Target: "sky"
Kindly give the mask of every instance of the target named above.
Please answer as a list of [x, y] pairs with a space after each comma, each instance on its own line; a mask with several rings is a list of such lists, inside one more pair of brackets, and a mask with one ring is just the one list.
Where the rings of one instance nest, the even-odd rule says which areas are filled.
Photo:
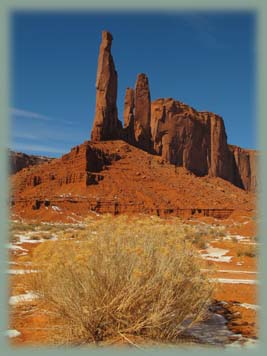
[[121, 12], [13, 12], [11, 20], [10, 54], [11, 64], [10, 118], [11, 122], [10, 139], [10, 148], [19, 152], [57, 157], [69, 151], [72, 147], [90, 139], [90, 135], [95, 111], [95, 86], [98, 54], [102, 30], [109, 30], [113, 36], [112, 53], [118, 75], [118, 97], [117, 102], [119, 118], [123, 122], [123, 106], [126, 87], [134, 87], [138, 73], [146, 73], [149, 79], [151, 99], [170, 97], [183, 102], [199, 110], [211, 111], [223, 117], [228, 138], [228, 143], [247, 148], [257, 148], [256, 137], [255, 46], [255, 14], [248, 12]]

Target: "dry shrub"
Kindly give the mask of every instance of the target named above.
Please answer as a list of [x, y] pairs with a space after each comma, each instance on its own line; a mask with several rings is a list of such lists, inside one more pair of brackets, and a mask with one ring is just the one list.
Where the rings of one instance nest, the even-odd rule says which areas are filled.
[[185, 327], [201, 319], [204, 315], [210, 300], [213, 287], [206, 273], [202, 274], [199, 256], [190, 242], [183, 238], [183, 229], [177, 225], [164, 223], [159, 219], [141, 218], [113, 217], [107, 216], [99, 220], [88, 223], [88, 228], [81, 233], [81, 239], [52, 241], [45, 242], [36, 248], [34, 252], [33, 263], [42, 271], [31, 275], [29, 288], [38, 293], [45, 303], [51, 307], [64, 322], [64, 328], [57, 334], [59, 342], [77, 344], [105, 341], [119, 336], [128, 340], [140, 336], [145, 339], [169, 342], [175, 342]]
[[242, 257], [244, 256], [254, 258], [257, 256], [257, 250], [256, 245], [242, 245], [240, 244], [238, 248], [236, 253], [238, 257]]

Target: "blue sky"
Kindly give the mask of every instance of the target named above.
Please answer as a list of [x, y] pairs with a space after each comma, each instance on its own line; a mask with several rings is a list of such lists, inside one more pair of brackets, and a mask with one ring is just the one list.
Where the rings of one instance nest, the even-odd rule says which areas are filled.
[[38, 12], [24, 12], [13, 13], [11, 25], [12, 34], [10, 39], [11, 71], [10, 113], [11, 123], [10, 148], [31, 154], [41, 154], [55, 157], [69, 151], [71, 147], [89, 139], [94, 116], [95, 102], [95, 86], [98, 52], [101, 39], [101, 31], [107, 28], [114, 36], [112, 52], [118, 74], [118, 104], [119, 117], [122, 121], [124, 96], [126, 87], [134, 87], [137, 74], [143, 72], [148, 74], [152, 100], [162, 97], [172, 97], [192, 106], [196, 109], [215, 112], [224, 118], [229, 143], [238, 145], [245, 148], [256, 148], [255, 65], [255, 17], [253, 13], [245, 12], [200, 12], [122, 13], [72, 12], [68, 13]]

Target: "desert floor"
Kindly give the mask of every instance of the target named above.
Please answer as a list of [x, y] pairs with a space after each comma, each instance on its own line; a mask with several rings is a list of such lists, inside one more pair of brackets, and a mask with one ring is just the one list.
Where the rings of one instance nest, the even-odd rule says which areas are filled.
[[[260, 308], [257, 297], [258, 280], [257, 261], [257, 250], [260, 244], [256, 237], [256, 218], [250, 214], [233, 215], [224, 220], [205, 217], [196, 217], [180, 221], [184, 224], [194, 226], [201, 232], [196, 240], [196, 246], [202, 258], [209, 262], [207, 270], [212, 270], [211, 277], [217, 285], [214, 295], [214, 304], [207, 319], [194, 326], [188, 332], [188, 336], [194, 339], [196, 343], [220, 346], [252, 346], [257, 343], [257, 315]], [[38, 223], [29, 226], [26, 222], [22, 222], [13, 217], [11, 238], [7, 246], [10, 258], [8, 271], [10, 288], [9, 298], [10, 316], [10, 324], [7, 334], [12, 345], [20, 346], [27, 345], [47, 345], [47, 334], [56, 333], [56, 329], [51, 324], [51, 315], [47, 307], [39, 301], [33, 290], [26, 290], [24, 286], [25, 278], [36, 271], [31, 267], [31, 260], [34, 249], [45, 241], [49, 240], [56, 241], [62, 230], [71, 233], [83, 228], [83, 221], [71, 224], [57, 223]], [[64, 321], [57, 320], [57, 325], [64, 325]], [[55, 216], [60, 213], [55, 208], [53, 212]]]

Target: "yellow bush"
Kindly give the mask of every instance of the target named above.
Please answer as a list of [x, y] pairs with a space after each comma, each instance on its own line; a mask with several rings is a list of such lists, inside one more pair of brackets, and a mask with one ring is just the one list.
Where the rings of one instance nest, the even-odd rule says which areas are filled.
[[199, 256], [190, 242], [184, 238], [184, 232], [181, 225], [169, 224], [158, 219], [117, 217], [107, 216], [97, 221], [89, 221], [86, 229], [74, 240], [46, 241], [34, 250], [33, 262], [40, 273], [31, 274], [30, 286], [64, 320], [64, 329], [57, 335], [62, 343], [95, 343], [113, 338], [119, 335], [129, 338], [139, 336], [147, 339], [161, 341], [176, 341], [180, 332], [184, 330], [185, 320], [197, 321], [203, 316], [209, 303], [213, 287], [206, 273], [202, 274]]

